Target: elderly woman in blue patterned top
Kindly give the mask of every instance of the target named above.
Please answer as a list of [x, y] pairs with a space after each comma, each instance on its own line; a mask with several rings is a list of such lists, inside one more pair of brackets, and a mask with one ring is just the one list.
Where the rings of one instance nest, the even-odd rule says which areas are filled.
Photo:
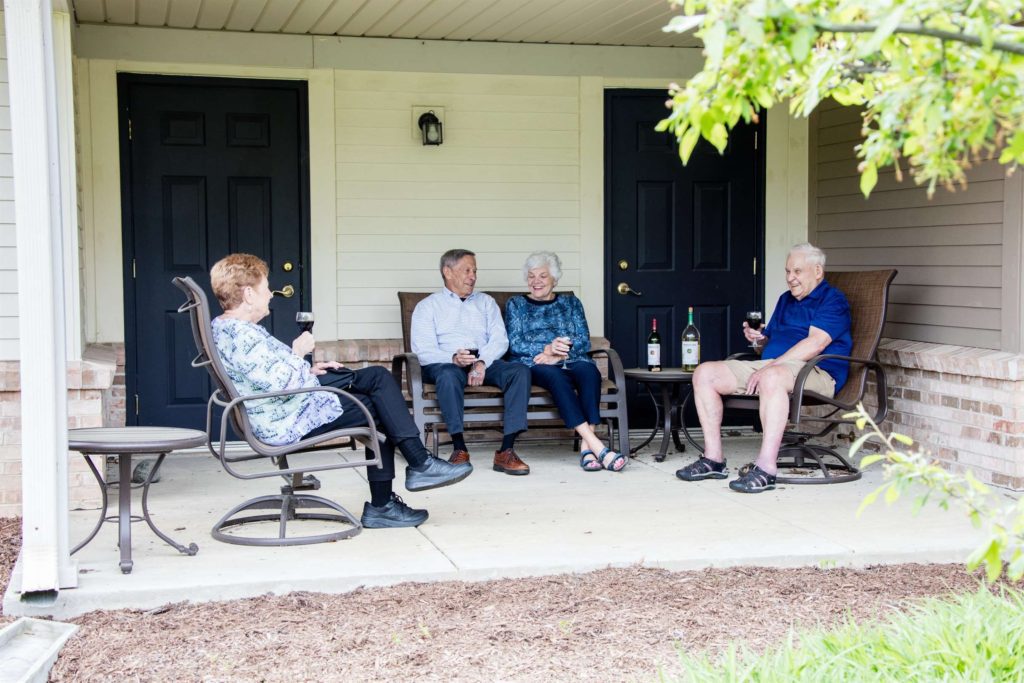
[[[211, 287], [225, 312], [211, 322], [215, 347], [231, 380], [241, 396], [316, 386], [331, 386], [348, 391], [368, 409], [379, 429], [387, 438], [381, 449], [382, 467], [367, 468], [372, 501], [365, 503], [361, 521], [366, 528], [387, 528], [417, 526], [427, 520], [427, 511], [410, 508], [393, 491], [395, 445], [401, 450], [409, 465], [406, 471], [406, 489], [420, 491], [456, 483], [468, 476], [473, 467], [467, 463], [456, 465], [434, 458], [419, 439], [419, 431], [408, 412], [403, 396], [391, 374], [378, 366], [350, 372], [334, 361], [310, 364], [303, 358], [314, 351], [315, 341], [310, 332], [304, 332], [288, 346], [275, 338], [258, 322], [268, 315], [272, 295], [268, 281], [268, 266], [260, 258], [247, 254], [232, 254], [217, 262], [211, 269]], [[365, 415], [349, 397], [325, 391], [247, 402], [246, 410], [255, 435], [270, 445], [292, 444], [303, 437], [366, 424]]]
[[573, 295], [561, 295], [553, 291], [562, 274], [561, 261], [555, 253], [538, 251], [528, 257], [523, 267], [523, 273], [529, 290], [527, 294], [510, 299], [506, 305], [506, 326], [508, 334], [510, 360], [530, 366], [532, 382], [550, 392], [567, 427], [574, 429], [581, 439], [580, 467], [589, 472], [602, 470], [621, 471], [627, 462], [627, 455], [617, 453], [606, 446], [594, 432], [594, 426], [600, 423], [600, 400], [601, 376], [593, 360], [589, 357], [590, 345], [589, 329], [581, 302]]

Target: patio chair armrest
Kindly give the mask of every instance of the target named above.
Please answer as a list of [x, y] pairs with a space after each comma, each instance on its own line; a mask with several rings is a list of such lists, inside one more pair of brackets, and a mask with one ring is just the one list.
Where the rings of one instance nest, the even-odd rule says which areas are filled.
[[403, 381], [403, 367], [405, 375], [405, 385], [413, 401], [417, 401], [423, 394], [422, 367], [416, 354], [410, 352], [399, 354], [393, 357], [392, 364], [392, 375], [401, 388]]
[[861, 365], [866, 365], [874, 372], [876, 382], [878, 411], [873, 418], [876, 423], [880, 423], [887, 413], [886, 382], [884, 370], [881, 364], [875, 360], [834, 354], [821, 354], [807, 361], [796, 377], [791, 403], [790, 421], [794, 424], [799, 424], [800, 418], [800, 410], [803, 400], [804, 388], [807, 378], [817, 365], [826, 360], [841, 360]]
[[[255, 477], [234, 470], [231, 466], [231, 460], [226, 457], [227, 433], [232, 411], [251, 401], [323, 391], [346, 397], [362, 412], [366, 421], [366, 426], [355, 429], [368, 429], [368, 434], [366, 447], [372, 450], [376, 456], [369, 463], [381, 467], [380, 445], [386, 437], [377, 431], [375, 422], [367, 407], [350, 393], [338, 388], [326, 386], [301, 388], [241, 396], [226, 402], [218, 396], [220, 392], [215, 392], [209, 400], [207, 422], [208, 446], [212, 454], [219, 459], [229, 473], [239, 478], [246, 479]], [[308, 438], [302, 438], [291, 444], [272, 446], [263, 443], [254, 435], [246, 439], [249, 446], [259, 455], [267, 457], [280, 457], [338, 437], [332, 431]], [[224, 409], [221, 416], [218, 449], [214, 449], [211, 431], [211, 418], [214, 404]], [[328, 468], [293, 468], [278, 470], [275, 474], [287, 474], [316, 471]]]
[[609, 347], [609, 348], [591, 350], [588, 354], [591, 358], [603, 355], [607, 358], [608, 366], [608, 379], [612, 381], [617, 387], [620, 393], [624, 393], [626, 389], [624, 370], [620, 355], [614, 349]]

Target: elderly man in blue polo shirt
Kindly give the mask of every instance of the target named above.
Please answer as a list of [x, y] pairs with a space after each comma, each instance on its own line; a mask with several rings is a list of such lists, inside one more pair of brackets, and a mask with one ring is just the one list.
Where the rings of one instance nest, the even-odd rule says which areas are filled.
[[519, 458], [514, 449], [515, 437], [527, 428], [527, 408], [531, 383], [530, 370], [524, 365], [501, 360], [508, 348], [508, 339], [499, 307], [491, 296], [474, 291], [477, 275], [475, 252], [454, 248], [441, 256], [440, 267], [445, 287], [422, 300], [414, 310], [411, 323], [411, 347], [423, 366], [423, 381], [435, 384], [439, 404], [453, 443], [453, 452], [448, 461], [455, 464], [469, 462], [470, 458], [463, 435], [464, 387], [485, 384], [501, 389], [504, 395], [503, 440], [494, 457], [493, 469], [511, 475], [528, 475], [531, 468]]
[[[756, 463], [728, 486], [738, 492], [757, 493], [775, 488], [778, 453], [789, 414], [789, 396], [795, 385], [795, 378], [807, 361], [822, 353], [848, 356], [852, 348], [850, 307], [843, 293], [824, 281], [825, 254], [808, 242], [792, 247], [786, 262], [787, 291], [781, 295], [769, 323], [761, 334], [743, 323], [745, 336], [752, 344], [764, 342], [761, 361], [727, 360], [700, 364], [693, 376], [694, 398], [705, 441], [705, 453], [698, 459], [675, 473], [682, 480], [725, 479], [727, 474], [720, 429], [723, 415], [723, 396], [733, 394], [758, 394], [763, 436]], [[805, 388], [823, 395], [834, 396], [847, 380], [848, 362], [833, 359], [817, 364], [807, 379]]]

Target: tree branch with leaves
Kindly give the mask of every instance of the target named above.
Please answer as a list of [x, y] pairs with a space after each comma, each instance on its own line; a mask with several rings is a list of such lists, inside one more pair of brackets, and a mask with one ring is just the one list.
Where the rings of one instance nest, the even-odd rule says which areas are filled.
[[932, 194], [938, 184], [951, 188], [966, 183], [965, 169], [998, 153], [1000, 162], [1015, 167], [1024, 160], [1024, 27], [1024, 11], [1019, 0], [982, 0], [950, 3], [932, 0], [670, 0], [684, 10], [664, 30], [695, 33], [704, 42], [705, 66], [683, 85], [671, 85], [670, 114], [657, 128], [675, 133], [684, 165], [701, 136], [723, 152], [731, 129], [741, 120], [756, 121], [759, 112], [787, 100], [792, 114], [808, 117], [822, 101], [831, 97], [844, 106], [863, 106], [862, 142], [857, 145], [862, 192], [867, 196], [877, 183], [879, 170], [893, 166], [898, 180], [905, 169]]

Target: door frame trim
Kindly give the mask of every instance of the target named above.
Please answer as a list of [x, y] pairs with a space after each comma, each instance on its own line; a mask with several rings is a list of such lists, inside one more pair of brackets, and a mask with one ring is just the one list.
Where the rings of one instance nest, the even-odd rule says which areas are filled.
[[[605, 88], [604, 93], [604, 231], [604, 281], [605, 337], [613, 327], [611, 319], [614, 271], [608, 261], [612, 252], [611, 238], [612, 178], [612, 149], [611, 138], [613, 131], [611, 120], [612, 103], [616, 98], [655, 95], [664, 98], [665, 94], [663, 90], [642, 88]], [[764, 277], [766, 225], [766, 163], [767, 131], [766, 124], [767, 112], [761, 110], [757, 124], [758, 144], [755, 156], [755, 201], [754, 249], [758, 263], [758, 271], [754, 280], [754, 299], [764, 311]]]
[[295, 91], [298, 96], [298, 137], [300, 146], [299, 161], [300, 250], [302, 261], [300, 269], [300, 305], [310, 311], [312, 306], [311, 269], [311, 245], [309, 143], [309, 97], [307, 80], [164, 75], [118, 72], [117, 77], [117, 104], [121, 202], [121, 237], [122, 247], [125, 367], [125, 424], [131, 426], [137, 425], [138, 419], [132, 400], [137, 391], [137, 376], [138, 372], [136, 302], [135, 279], [132, 272], [132, 263], [135, 252], [135, 226], [132, 213], [132, 182], [133, 174], [128, 126], [129, 116], [128, 97], [130, 88], [136, 84], [235, 87], [253, 87]]

